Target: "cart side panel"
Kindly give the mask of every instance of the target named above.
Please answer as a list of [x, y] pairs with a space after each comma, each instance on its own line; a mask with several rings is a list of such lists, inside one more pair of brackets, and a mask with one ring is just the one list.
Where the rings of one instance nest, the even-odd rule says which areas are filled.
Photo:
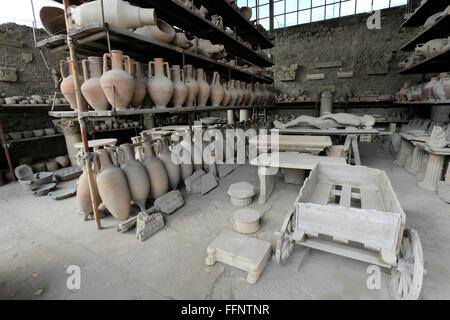
[[319, 165], [316, 165], [311, 171], [309, 175], [305, 180], [302, 187], [301, 186], [300, 192], [296, 200], [296, 203], [301, 202], [309, 202], [311, 198], [314, 193], [316, 184], [317, 184], [318, 179]]
[[378, 188], [378, 184], [379, 176], [381, 170], [360, 166], [343, 165], [335, 164], [319, 164], [319, 182], [324, 183], [329, 183], [337, 185], [349, 184], [355, 187]]
[[401, 224], [401, 214], [388, 212], [389, 213], [372, 210], [367, 210], [328, 205], [327, 206], [308, 203], [296, 203], [296, 210], [297, 216], [296, 225], [296, 229], [303, 231], [307, 234], [314, 235], [321, 234], [345, 241], [352, 241], [361, 243], [370, 248], [377, 250], [383, 249], [391, 251], [394, 251], [396, 247]]

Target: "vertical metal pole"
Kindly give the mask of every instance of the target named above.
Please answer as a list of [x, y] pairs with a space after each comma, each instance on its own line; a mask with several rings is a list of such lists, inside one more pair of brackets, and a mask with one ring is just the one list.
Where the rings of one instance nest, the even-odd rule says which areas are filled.
[[72, 68], [75, 87], [75, 91], [77, 107], [78, 111], [78, 121], [79, 121], [84, 154], [87, 155], [85, 159], [85, 169], [88, 177], [88, 181], [91, 199], [95, 218], [98, 230], [102, 229], [101, 228], [101, 224], [98, 209], [98, 204], [96, 202], [94, 194], [95, 186], [95, 182], [92, 170], [89, 150], [88, 143], [88, 139], [84, 120], [82, 116], [82, 112], [86, 112], [85, 108], [82, 103], [82, 96], [80, 88], [81, 86], [79, 76], [76, 53], [73, 42], [69, 34], [70, 30], [68, 4], [69, 0], [63, 0], [64, 9], [66, 26], [67, 34], [67, 42], [69, 50], [70, 56], [70, 63], [72, 63]]
[[13, 181], [16, 181], [16, 177], [15, 176], [14, 171], [9, 153], [8, 147], [5, 140], [4, 135], [2, 124], [0, 119], [0, 135], [3, 148], [4, 148], [5, 154], [10, 172], [12, 177]]

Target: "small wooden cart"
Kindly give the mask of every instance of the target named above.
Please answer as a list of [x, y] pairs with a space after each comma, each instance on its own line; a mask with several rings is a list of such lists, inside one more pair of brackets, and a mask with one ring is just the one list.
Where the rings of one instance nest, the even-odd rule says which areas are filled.
[[280, 232], [275, 233], [278, 239], [275, 256], [277, 263], [286, 262], [294, 247], [294, 243], [391, 269], [391, 278], [389, 288], [394, 299], [418, 299], [421, 291], [424, 269], [423, 251], [418, 234], [414, 229], [405, 229], [405, 215], [395, 194], [385, 171], [358, 166], [319, 163], [311, 172], [300, 191], [295, 203], [295, 215], [293, 210], [286, 216]]

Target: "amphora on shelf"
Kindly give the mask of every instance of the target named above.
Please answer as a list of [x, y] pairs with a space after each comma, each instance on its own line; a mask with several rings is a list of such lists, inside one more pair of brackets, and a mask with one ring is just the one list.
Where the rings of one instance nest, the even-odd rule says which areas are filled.
[[239, 80], [235, 82], [235, 85], [238, 93], [238, 97], [236, 103], [237, 106], [239, 106], [241, 105], [244, 98], [244, 92], [241, 88], [241, 80], [240, 82]]
[[218, 72], [214, 72], [212, 81], [210, 89], [211, 89], [211, 102], [212, 106], [219, 106], [222, 102], [224, 98], [225, 94], [225, 91], [220, 82], [220, 76]]
[[135, 32], [144, 36], [150, 39], [155, 40], [166, 43], [169, 43], [173, 41], [176, 35], [175, 29], [166, 22], [160, 19], [157, 19], [157, 24], [155, 25], [144, 26], [136, 29]]
[[227, 106], [228, 106], [231, 100], [231, 91], [229, 90], [228, 83], [224, 82], [222, 85], [224, 90], [224, 97], [221, 103], [222, 105]]
[[82, 61], [83, 72], [85, 81], [81, 87], [81, 91], [84, 97], [92, 108], [97, 111], [103, 111], [109, 109], [109, 104], [107, 99], [104, 93], [100, 83], [100, 79], [102, 75], [102, 58], [93, 56], [91, 56]]
[[107, 150], [102, 149], [97, 152], [100, 162], [100, 166], [101, 168], [96, 180], [99, 192], [104, 204], [110, 213], [117, 219], [121, 221], [128, 219], [131, 206], [130, 202], [131, 200], [130, 191], [125, 173], [119, 168], [113, 165], [111, 161], [110, 156]]
[[173, 106], [178, 108], [182, 107], [188, 95], [188, 88], [185, 82], [184, 75], [184, 71], [180, 69], [180, 65], [172, 65], [171, 70], [171, 76], [173, 81], [174, 89], [172, 97], [172, 102]]
[[[86, 217], [93, 212], [92, 200], [89, 187], [88, 176], [84, 167], [82, 175], [79, 178], [77, 187], [76, 200], [79, 209]], [[98, 205], [102, 202], [97, 186], [96, 181], [95, 183], [93, 193], [96, 205]], [[92, 163], [92, 171], [94, 178], [94, 182], [97, 175], [94, 167], [94, 163]]]
[[246, 106], [248, 103], [250, 97], [250, 93], [248, 89], [247, 88], [247, 84], [245, 82], [241, 82], [241, 88], [243, 92], [243, 99], [241, 103], [242, 106]]
[[197, 100], [197, 104], [199, 107], [203, 107], [207, 105], [206, 104], [210, 96], [210, 86], [207, 82], [206, 80], [206, 76], [203, 69], [200, 68], [196, 70], [197, 74], [197, 81], [199, 85], [199, 91]]
[[229, 88], [231, 96], [231, 99], [229, 105], [231, 106], [235, 106], [237, 102], [239, 96], [239, 92], [235, 85], [235, 80], [230, 80], [229, 83]]
[[415, 49], [415, 52], [422, 55], [426, 57], [429, 57], [437, 54], [441, 52], [443, 48], [447, 45], [448, 41], [448, 39], [444, 38], [440, 39], [434, 39], [429, 41], [424, 44], [418, 44]]
[[158, 108], [165, 108], [171, 99], [174, 89], [174, 85], [171, 79], [170, 71], [168, 62], [164, 62], [163, 58], [155, 58], [154, 61], [149, 61], [149, 74], [148, 89], [150, 93], [151, 98], [157, 109]]
[[142, 145], [144, 149], [145, 158], [143, 164], [147, 171], [150, 183], [150, 193], [152, 198], [156, 199], [168, 192], [169, 184], [168, 175], [163, 162], [159, 158], [155, 157], [152, 147], [151, 142], [144, 142]]
[[180, 165], [175, 162], [172, 158], [172, 154], [168, 147], [166, 143], [160, 140], [158, 145], [159, 149], [159, 153], [158, 156], [164, 164], [169, 180], [169, 184], [172, 189], [176, 191], [181, 178], [181, 174]]
[[144, 74], [142, 68], [142, 66], [140, 62], [136, 62], [132, 60], [132, 64], [131, 65], [132, 69], [131, 73], [135, 81], [135, 88], [134, 93], [130, 102], [131, 106], [136, 107], [142, 106], [143, 103], [147, 93], [147, 85], [148, 79]]
[[252, 86], [253, 85], [249, 83], [247, 86], [247, 89], [249, 93], [249, 99], [247, 104], [248, 106], [252, 106], [255, 102], [256, 98], [256, 96], [253, 90]]
[[194, 79], [194, 70], [192, 65], [185, 65], [184, 70], [185, 78], [185, 82], [188, 89], [188, 94], [185, 102], [185, 106], [188, 107], [193, 107], [199, 91], [199, 86], [198, 82]]
[[150, 181], [148, 177], [147, 171], [144, 165], [135, 159], [134, 155], [129, 144], [122, 144], [119, 149], [123, 152], [124, 158], [124, 162], [121, 166], [122, 171], [125, 173], [127, 179], [131, 197], [131, 200], [138, 205], [141, 211], [146, 211], [146, 201], [149, 196], [150, 192]]
[[264, 96], [264, 92], [261, 89], [260, 84], [261, 83], [257, 82], [255, 84], [255, 91], [256, 101], [255, 105], [261, 105], [263, 101]]
[[[70, 104], [70, 108], [74, 110], [78, 110], [77, 105], [75, 89], [75, 84], [73, 74], [73, 67], [72, 63], [68, 57], [67, 60], [60, 60], [60, 67], [61, 75], [63, 79], [61, 83], [60, 88], [61, 92]], [[87, 109], [87, 103], [84, 97], [81, 95], [81, 104]], [[68, 64], [69, 73], [68, 75], [65, 73], [64, 66], [66, 64]], [[80, 87], [83, 83], [83, 77], [79, 76], [79, 80]]]
[[[112, 50], [111, 54], [105, 53], [103, 57], [103, 74], [101, 77], [100, 82], [104, 92], [109, 102], [115, 109], [120, 110], [126, 109], [130, 103], [135, 91], [135, 81], [131, 74], [131, 61], [129, 57], [124, 55], [122, 51], [118, 50]], [[108, 69], [108, 58], [110, 58], [112, 66], [110, 71]]]

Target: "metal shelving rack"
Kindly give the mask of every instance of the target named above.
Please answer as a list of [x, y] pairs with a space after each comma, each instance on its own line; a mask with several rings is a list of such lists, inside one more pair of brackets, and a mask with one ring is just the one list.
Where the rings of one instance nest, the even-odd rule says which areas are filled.
[[[91, 0], [54, 0], [64, 5], [64, 11], [67, 35], [55, 35], [36, 44], [40, 49], [45, 48], [55, 51], [69, 51], [70, 57], [70, 62], [73, 66], [73, 73], [78, 112], [66, 112], [50, 111], [49, 115], [54, 117], [71, 118], [77, 118], [81, 130], [85, 167], [88, 178], [97, 229], [101, 229], [101, 224], [98, 209], [93, 193], [95, 182], [92, 171], [91, 162], [92, 155], [89, 151], [86, 124], [89, 118], [164, 113], [179, 113], [188, 112], [189, 127], [192, 128], [191, 114], [196, 112], [235, 109], [263, 108], [266, 115], [266, 108], [272, 106], [239, 106], [233, 107], [227, 106], [211, 107], [175, 108], [154, 109], [146, 108], [141, 109], [113, 110], [103, 112], [89, 111], [82, 106], [78, 63], [72, 63], [78, 60], [78, 55], [97, 55], [109, 52], [113, 49], [122, 49], [126, 54], [140, 62], [147, 63], [151, 57], [161, 56], [170, 63], [175, 63], [184, 66], [186, 62], [208, 70], [218, 71], [224, 78], [240, 80], [251, 82], [274, 83], [272, 78], [259, 76], [229, 65], [174, 46], [156, 41], [152, 41], [131, 32], [105, 23], [103, 13], [102, 18], [103, 23], [73, 30], [70, 29], [69, 1], [71, 5], [79, 5]], [[190, 11], [178, 0], [127, 0], [131, 4], [146, 8], [154, 8], [158, 17], [169, 23], [185, 30], [191, 35], [208, 39], [215, 43], [222, 43], [227, 51], [249, 63], [261, 67], [269, 67], [273, 65], [272, 61], [263, 55], [248, 47], [237, 39], [208, 20]], [[267, 38], [249, 22], [245, 23], [235, 15], [226, 18], [227, 11], [221, 13], [226, 23], [235, 23], [235, 30], [238, 35], [247, 40], [253, 45], [262, 48], [274, 47]], [[229, 5], [224, 0], [214, 0]], [[103, 9], [103, 0], [99, 0]]]

